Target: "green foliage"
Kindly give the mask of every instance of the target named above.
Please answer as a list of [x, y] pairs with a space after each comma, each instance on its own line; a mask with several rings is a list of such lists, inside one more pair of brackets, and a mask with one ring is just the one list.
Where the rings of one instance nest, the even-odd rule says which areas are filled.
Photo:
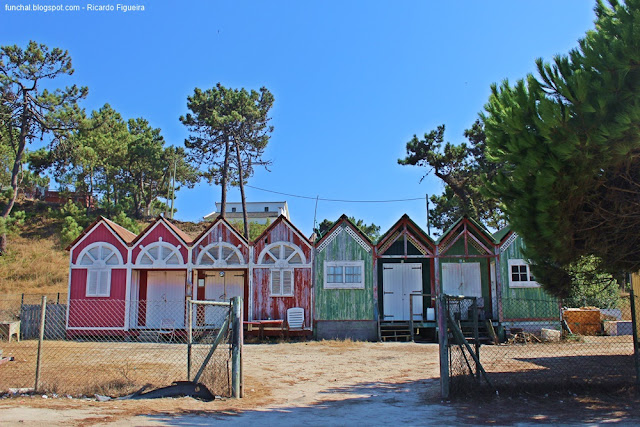
[[0, 234], [13, 234], [17, 233], [24, 224], [26, 218], [26, 214], [23, 210], [14, 212], [7, 218], [0, 217]]
[[572, 286], [569, 297], [563, 301], [564, 305], [570, 307], [577, 307], [592, 306], [600, 308], [617, 308], [620, 297], [620, 289], [617, 281], [614, 276], [609, 273], [603, 272], [600, 266], [600, 260], [593, 256], [584, 256], [571, 265], [568, 269], [572, 280], [571, 284]]
[[[380, 226], [378, 226], [373, 223], [367, 224], [361, 219], [356, 220], [353, 216], [348, 218], [358, 229], [370, 239], [372, 243], [376, 243], [380, 236]], [[314, 231], [315, 231], [319, 238], [323, 236], [332, 228], [335, 223], [327, 219], [322, 220]]]
[[243, 206], [243, 221], [248, 227], [248, 219], [245, 203], [244, 184], [253, 175], [255, 166], [267, 166], [269, 162], [261, 159], [269, 140], [273, 127], [268, 124], [270, 120], [268, 113], [274, 102], [274, 96], [264, 87], [260, 88], [259, 92], [226, 88], [219, 83], [215, 87], [204, 91], [196, 87], [193, 95], [188, 97], [187, 108], [191, 111], [185, 116], [181, 116], [180, 120], [188, 129], [191, 135], [184, 141], [192, 164], [201, 170], [201, 174], [211, 182], [221, 186], [221, 213], [226, 214], [226, 193], [229, 185], [236, 185], [240, 187]]
[[111, 218], [112, 221], [134, 233], [137, 234], [140, 232], [140, 227], [136, 221], [128, 217], [124, 212], [121, 212], [115, 216]]
[[[249, 241], [253, 241], [259, 237], [271, 224], [270, 218], [269, 220], [268, 218], [265, 224], [261, 224], [253, 222], [250, 222], [249, 227]], [[233, 220], [229, 221], [231, 225], [243, 235], [245, 235], [243, 221], [239, 220]]]
[[60, 235], [60, 239], [63, 247], [67, 246], [72, 242], [80, 235], [84, 228], [78, 224], [75, 219], [71, 216], [66, 216], [64, 219], [64, 223]]
[[496, 175], [486, 183], [491, 194], [501, 200], [512, 226], [527, 242], [527, 256], [533, 261], [532, 272], [547, 290], [560, 297], [571, 295], [572, 266], [585, 256], [593, 255], [599, 259], [598, 268], [601, 272], [637, 271], [640, 267], [640, 247], [635, 236], [640, 228], [637, 201], [640, 196], [640, 69], [637, 62], [640, 49], [640, 0], [627, 0], [624, 4], [612, 1], [609, 9], [600, 0], [596, 7], [596, 28], [579, 41], [579, 48], [554, 58], [552, 63], [537, 60], [538, 78], [531, 75], [512, 86], [508, 81], [494, 86], [483, 116], [487, 138], [487, 157], [501, 166]]
[[424, 167], [428, 169], [422, 180], [431, 172], [445, 183], [444, 194], [431, 196], [430, 200], [434, 207], [429, 210], [430, 221], [435, 228], [442, 230], [449, 228], [461, 216], [465, 215], [493, 228], [500, 228], [507, 224], [498, 199], [483, 192], [484, 182], [492, 179], [500, 165], [488, 161], [485, 155], [486, 139], [482, 122], [476, 121], [470, 129], [465, 130], [464, 135], [469, 142], [456, 145], [444, 141], [445, 126], [441, 125], [437, 129], [425, 134], [422, 140], [415, 135], [406, 145], [407, 154], [405, 158], [397, 160], [399, 164]]

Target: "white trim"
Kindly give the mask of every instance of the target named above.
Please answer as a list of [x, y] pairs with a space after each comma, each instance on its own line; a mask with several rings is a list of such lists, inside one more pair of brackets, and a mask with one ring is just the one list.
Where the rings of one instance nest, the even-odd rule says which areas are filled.
[[[295, 296], [295, 273], [293, 268], [273, 268], [275, 269], [270, 269], [269, 294], [270, 297], [291, 297]], [[283, 272], [291, 272], [291, 293], [284, 294], [283, 290]], [[273, 293], [273, 275], [274, 271], [278, 271], [280, 274], [280, 283], [281, 293], [277, 294]]]
[[[280, 257], [276, 260], [275, 264], [264, 264], [264, 257], [271, 248], [278, 246], [289, 246], [294, 250], [294, 254], [298, 254], [300, 256], [302, 263], [300, 264], [290, 264], [293, 265], [299, 265], [301, 266], [309, 264], [306, 259], [302, 250], [298, 246], [291, 242], [285, 241], [279, 241], [271, 243], [265, 246], [259, 255], [257, 265], [264, 266], [280, 268], [285, 268], [290, 265], [288, 260], [292, 258], [293, 254], [289, 256], [285, 261]], [[280, 256], [284, 255], [283, 254], [281, 249]]]
[[[231, 268], [237, 266], [242, 267], [247, 266], [241, 251], [235, 246], [227, 242], [223, 241], [219, 241], [201, 248], [199, 252], [195, 266], [207, 267], [222, 268]], [[202, 260], [204, 256], [208, 251], [216, 246], [220, 248], [226, 247], [232, 250], [238, 258], [240, 260], [240, 264], [227, 264], [226, 260], [215, 259], [214, 264], [202, 264]]]
[[517, 233], [513, 232], [510, 237], [506, 240], [500, 248], [500, 252], [503, 252], [517, 239], [518, 235]]
[[[173, 269], [171, 268], [183, 269], [187, 266], [180, 251], [181, 245], [175, 246], [168, 242], [162, 241], [161, 239], [145, 246], [139, 245], [141, 250], [136, 258], [134, 265], [139, 268], [164, 269]], [[149, 255], [147, 255], [153, 262], [153, 264], [141, 264], [140, 262], [143, 256], [148, 253], [149, 250], [155, 247], [164, 247], [170, 249], [171, 255], [165, 257], [161, 260], [155, 259]], [[166, 260], [175, 254], [178, 258], [179, 264], [166, 264]]]
[[[507, 269], [509, 284], [509, 288], [539, 288], [541, 285], [535, 281], [531, 280], [531, 273], [529, 265], [525, 260], [521, 259], [509, 259], [507, 264]], [[526, 266], [526, 273], [529, 280], [525, 281], [512, 281], [512, 266], [522, 266]]]
[[[299, 232], [296, 229], [291, 223], [289, 219], [285, 217], [286, 221], [282, 220], [281, 222], [285, 223], [285, 225], [295, 233], [301, 240], [303, 242], [307, 245], [309, 249], [313, 249], [313, 245], [309, 242], [307, 238]], [[272, 224], [276, 224], [277, 219], [272, 223]], [[296, 245], [292, 242], [291, 243], [292, 245]]]
[[91, 244], [87, 246], [81, 251], [76, 260], [76, 263], [71, 266], [78, 268], [87, 268], [90, 266], [79, 264], [79, 263], [87, 252], [95, 247], [102, 246], [106, 246], [114, 252], [117, 257], [119, 263], [116, 265], [110, 265], [107, 267], [115, 268], [123, 266], [124, 262], [122, 256], [120, 252], [115, 246], [110, 243], [102, 241], [98, 241]]
[[367, 253], [371, 252], [371, 246], [365, 242], [365, 240], [349, 225], [348, 224], [345, 228], [345, 232], [351, 236]]
[[[323, 285], [324, 289], [365, 289], [365, 279], [364, 260], [358, 260], [356, 261], [325, 261], [323, 271], [324, 269]], [[343, 282], [335, 282], [331, 283], [327, 281], [328, 277], [327, 272], [327, 267], [343, 267], [343, 274], [342, 272]], [[345, 267], [360, 267], [360, 282], [354, 283], [345, 281], [346, 274]]]
[[251, 244], [245, 244], [246, 239], [242, 236], [232, 227], [227, 225], [225, 221], [219, 219], [212, 228], [199, 239], [192, 244], [192, 247], [195, 248], [199, 246], [200, 242], [206, 238], [213, 230], [221, 224], [222, 224], [236, 236], [244, 246], [249, 247]]
[[160, 219], [143, 235], [136, 238], [135, 243], [131, 243], [133, 247], [141, 245], [143, 240], [161, 223], [173, 236], [184, 244], [187, 249], [190, 246], [180, 236], [176, 234], [170, 226], [168, 226], [164, 219]]
[[118, 330], [125, 331], [127, 330], [123, 327], [67, 327], [67, 330], [107, 330], [114, 331]]
[[330, 244], [343, 232], [344, 228], [340, 226], [336, 229], [336, 230], [327, 237], [317, 248], [318, 253], [320, 253]]
[[[112, 274], [111, 276], [112, 269], [108, 268], [87, 268], [87, 277], [85, 287], [85, 298], [106, 297], [111, 297], [111, 282]], [[95, 294], [90, 294], [89, 290], [90, 274], [98, 274], [96, 286], [96, 290]], [[102, 272], [107, 272], [107, 291], [103, 293], [100, 293], [100, 280]]]
[[69, 249], [72, 256], [73, 252], [77, 246], [93, 233], [93, 232], [100, 224], [104, 224], [109, 231], [117, 240], [121, 242], [124, 247], [128, 250], [129, 246], [118, 234], [114, 232], [110, 226], [101, 218], [89, 231], [87, 231], [85, 235]]

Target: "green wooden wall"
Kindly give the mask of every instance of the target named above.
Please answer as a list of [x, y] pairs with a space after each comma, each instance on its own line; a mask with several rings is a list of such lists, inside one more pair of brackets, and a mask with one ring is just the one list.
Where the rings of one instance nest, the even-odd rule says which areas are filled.
[[507, 321], [510, 319], [529, 319], [527, 320], [559, 318], [560, 314], [558, 300], [547, 293], [541, 287], [531, 288], [510, 288], [510, 274], [508, 263], [509, 259], [525, 259], [524, 251], [525, 245], [522, 238], [519, 235], [500, 255], [500, 264], [502, 283], [502, 299], [503, 319]]
[[[485, 300], [485, 307], [488, 311], [491, 302], [490, 295], [489, 268], [489, 258], [454, 258], [446, 255], [465, 255], [464, 240], [464, 235], [442, 256], [439, 259], [440, 266], [439, 269], [441, 284], [442, 287], [442, 265], [445, 263], [480, 263], [481, 278], [482, 296]], [[468, 251], [469, 255], [483, 255], [476, 250], [470, 243], [468, 246]]]
[[[362, 246], [347, 233], [343, 231], [321, 251], [316, 251], [315, 258], [316, 267], [315, 298], [315, 320], [375, 320], [374, 307], [373, 276], [373, 249], [367, 252]], [[364, 279], [365, 285], [364, 289], [324, 289], [324, 261], [359, 261], [364, 260]], [[349, 227], [344, 222], [339, 227]]]

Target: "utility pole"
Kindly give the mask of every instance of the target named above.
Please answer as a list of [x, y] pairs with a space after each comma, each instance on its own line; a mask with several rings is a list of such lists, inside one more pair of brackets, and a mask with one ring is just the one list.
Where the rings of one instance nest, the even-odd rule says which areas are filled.
[[429, 210], [429, 198], [427, 193], [426, 195], [426, 218], [427, 228], [427, 232], [430, 238], [430, 229]]
[[174, 210], [175, 190], [175, 181], [177, 164], [177, 160], [174, 156], [174, 168], [172, 180], [172, 189], [171, 194], [172, 192], [170, 218], [173, 219]]

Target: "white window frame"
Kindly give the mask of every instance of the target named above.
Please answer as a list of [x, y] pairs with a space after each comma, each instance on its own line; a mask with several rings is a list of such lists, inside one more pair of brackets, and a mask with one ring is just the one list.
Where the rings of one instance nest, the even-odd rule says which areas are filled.
[[[365, 289], [365, 274], [364, 263], [363, 259], [358, 261], [324, 261], [324, 289]], [[328, 276], [327, 272], [329, 267], [342, 267], [342, 276], [343, 280], [342, 283], [338, 283], [328, 282]], [[346, 267], [360, 267], [361, 272], [360, 277], [360, 282], [355, 282], [348, 283], [345, 281], [346, 277]]]
[[[87, 273], [85, 295], [87, 297], [110, 297], [111, 279], [111, 268], [91, 268], [91, 267], [87, 269]], [[99, 279], [102, 275], [103, 271], [107, 273], [106, 292], [100, 294], [100, 287]], [[91, 280], [91, 274], [98, 274], [98, 280], [96, 286], [95, 293], [90, 293], [90, 289], [89, 285]]]
[[[294, 269], [290, 268], [290, 269], [285, 268], [279, 269], [281, 268], [271, 268], [270, 271], [270, 297], [291, 297], [295, 295], [295, 283], [294, 279], [295, 277], [294, 273]], [[283, 293], [283, 274], [287, 273], [291, 274], [291, 293], [286, 293], [288, 294]], [[273, 284], [274, 272], [278, 271], [280, 275], [280, 293], [274, 293], [273, 288]]]
[[[525, 260], [521, 259], [508, 259], [508, 266], [509, 288], [539, 288], [541, 285], [537, 282], [531, 279], [532, 276], [529, 265]], [[512, 277], [512, 266], [522, 266], [526, 266], [527, 272], [527, 277], [529, 280], [525, 281], [514, 281]]]

